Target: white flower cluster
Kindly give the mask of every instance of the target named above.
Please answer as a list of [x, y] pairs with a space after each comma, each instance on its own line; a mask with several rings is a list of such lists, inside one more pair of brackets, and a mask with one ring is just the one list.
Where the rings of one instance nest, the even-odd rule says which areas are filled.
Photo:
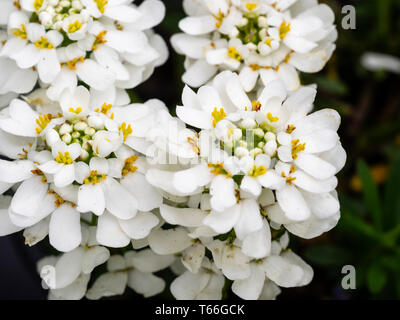
[[310, 240], [333, 228], [340, 218], [336, 174], [344, 165], [346, 157], [337, 133], [341, 117], [330, 108], [312, 112], [316, 90], [314, 86], [300, 87], [296, 69], [311, 72], [321, 68], [332, 53], [336, 34], [330, 9], [313, 1], [184, 0], [184, 8], [192, 16], [181, 21], [181, 27], [187, 34], [175, 35], [172, 41], [177, 50], [188, 55], [184, 80], [193, 86], [201, 86], [196, 93], [186, 85], [182, 97], [183, 105], [176, 108], [177, 117], [172, 117], [164, 104], [155, 99], [142, 103], [132, 103], [125, 89], [134, 87], [149, 77], [154, 68], [165, 61], [167, 54], [163, 40], [149, 29], [159, 23], [164, 15], [164, 6], [159, 0], [145, 0], [138, 8], [128, 0], [6, 0], [1, 2], [0, 24], [4, 25], [0, 62], [8, 72], [0, 77], [0, 101], [4, 107], [0, 114], [0, 237], [23, 230], [26, 243], [33, 246], [48, 236], [50, 244], [62, 254], [42, 259], [38, 264], [38, 271], [49, 290], [49, 299], [92, 299], [123, 294], [127, 286], [147, 298], [165, 291], [166, 284], [158, 272], [169, 267], [176, 276], [169, 287], [175, 299], [221, 299], [227, 287], [242, 299], [275, 299], [283, 288], [307, 285], [313, 278], [313, 269], [289, 249], [289, 234]]
[[318, 4], [318, 0], [215, 0], [184, 0], [184, 9], [189, 16], [180, 21], [179, 26], [184, 33], [175, 35], [172, 39], [172, 43], [176, 51], [186, 56], [185, 67], [186, 71], [182, 78], [185, 83], [194, 87], [199, 87], [205, 83], [221, 70], [230, 70], [238, 72], [243, 88], [247, 91], [253, 90], [259, 78], [264, 86], [278, 78], [282, 80], [290, 91], [297, 90], [300, 86], [298, 71], [311, 73], [320, 71], [331, 56], [335, 48], [337, 33], [334, 23], [334, 13], [326, 4]]

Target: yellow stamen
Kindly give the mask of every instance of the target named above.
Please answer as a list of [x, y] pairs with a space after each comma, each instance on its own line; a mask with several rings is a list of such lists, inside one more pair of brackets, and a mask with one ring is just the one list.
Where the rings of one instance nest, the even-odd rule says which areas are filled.
[[19, 1], [17, 0], [18, 1], [14, 1], [13, 4], [18, 10], [21, 10], [21, 6]]
[[197, 142], [194, 138], [190, 137], [187, 138], [188, 143], [192, 146], [193, 151], [198, 154], [200, 154], [200, 149], [197, 144]]
[[39, 116], [36, 120], [36, 122], [38, 126], [35, 130], [36, 130], [37, 134], [39, 134], [46, 128], [47, 124], [51, 121], [52, 117], [50, 114], [46, 114], [44, 115], [39, 115]]
[[68, 61], [64, 63], [70, 70], [76, 70], [76, 65], [78, 62], [82, 62], [84, 61], [84, 57], [82, 56], [80, 57], [75, 58], [72, 60]]
[[288, 32], [290, 32], [291, 28], [290, 27], [290, 23], [285, 22], [284, 20], [281, 25], [279, 30], [280, 38], [283, 39], [285, 38]]
[[246, 5], [246, 9], [250, 11], [251, 11], [257, 8], [257, 4], [255, 3], [247, 3]]
[[128, 126], [124, 121], [119, 127], [119, 131], [121, 131], [123, 135], [124, 142], [125, 142], [129, 135], [132, 134], [133, 131], [130, 124]]
[[252, 111], [258, 111], [260, 110], [262, 105], [261, 104], [259, 101], [253, 100], [252, 103]]
[[270, 39], [267, 39], [263, 42], [266, 44], [271, 47], [271, 45], [272, 39], [268, 38]]
[[224, 12], [223, 14], [221, 10], [220, 9], [217, 15], [212, 14], [214, 15], [213, 16], [217, 21], [215, 25], [218, 28], [220, 28], [222, 24], [223, 20], [225, 17]]
[[73, 163], [73, 161], [71, 157], [70, 156], [69, 152], [65, 152], [64, 155], [62, 152], [58, 152], [58, 155], [55, 160], [56, 160], [56, 162], [65, 164], [69, 165]]
[[215, 107], [212, 113], [213, 121], [212, 123], [214, 128], [215, 128], [218, 122], [222, 120], [226, 117], [226, 114], [223, 108], [220, 108], [219, 112], [217, 109], [217, 107]]
[[68, 111], [72, 113], [79, 114], [82, 112], [82, 108], [80, 107], [78, 107], [75, 109], [71, 107]]
[[36, 11], [37, 11], [42, 7], [43, 3], [44, 0], [34, 0], [33, 6], [35, 10]]
[[86, 178], [84, 180], [84, 184], [96, 184], [101, 182], [105, 180], [106, 179], [106, 175], [104, 174], [98, 174], [97, 170], [92, 170], [91, 172], [90, 170], [90, 175]]
[[267, 114], [267, 119], [271, 122], [275, 122], [279, 121], [279, 118], [277, 117], [273, 117], [271, 113], [269, 111]]
[[298, 153], [305, 150], [305, 143], [301, 144], [298, 142], [300, 142], [299, 139], [295, 139], [297, 140], [292, 140], [292, 156], [294, 160], [297, 159], [298, 155]]
[[105, 7], [108, 3], [108, 1], [106, 0], [93, 0], [97, 5], [98, 10], [102, 13], [104, 13], [105, 9]]
[[93, 44], [92, 46], [92, 50], [97, 50], [98, 46], [98, 45], [103, 44], [107, 42], [104, 38], [107, 32], [105, 29], [104, 31], [102, 31], [98, 34], [97, 34]]
[[68, 33], [73, 33], [81, 29], [82, 25], [79, 20], [77, 20], [73, 23], [69, 24], [68, 29]]
[[286, 128], [286, 133], [290, 134], [297, 128], [293, 125], [288, 125], [287, 130]]
[[23, 24], [21, 24], [21, 29], [17, 29], [12, 33], [16, 36], [19, 37], [24, 40], [28, 39], [27, 38], [27, 35], [25, 25]]
[[216, 175], [224, 175], [229, 178], [232, 175], [224, 169], [223, 164], [224, 163], [218, 163], [212, 164], [214, 163], [210, 163], [209, 162], [208, 167], [211, 168], [210, 172], [215, 174]]
[[134, 173], [138, 168], [132, 164], [135, 163], [138, 158], [138, 156], [134, 155], [125, 160], [124, 166], [122, 170], [122, 176], [125, 176], [130, 173]]
[[234, 59], [238, 61], [241, 61], [242, 59], [242, 57], [236, 49], [237, 48], [235, 48], [231, 46], [228, 50], [228, 55], [229, 57]]
[[104, 115], [108, 115], [107, 114], [112, 107], [112, 104], [108, 104], [104, 103], [103, 104], [100, 108], [95, 109], [95, 112], [100, 112], [104, 114]]
[[52, 189], [51, 189], [47, 192], [50, 194], [54, 194], [54, 195], [56, 199], [54, 202], [57, 207], [59, 207], [66, 202], [65, 201], [65, 200]]
[[42, 49], [53, 49], [54, 47], [48, 40], [48, 39], [42, 36], [40, 40], [35, 41], [35, 46]]
[[250, 169], [249, 176], [250, 176], [255, 178], [265, 174], [267, 170], [264, 166], [258, 166], [258, 168], [255, 164], [251, 170]]

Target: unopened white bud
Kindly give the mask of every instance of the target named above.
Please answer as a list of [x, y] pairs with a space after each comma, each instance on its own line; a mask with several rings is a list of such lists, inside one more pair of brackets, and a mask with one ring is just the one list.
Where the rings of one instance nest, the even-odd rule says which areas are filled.
[[258, 19], [258, 26], [262, 28], [264, 28], [268, 27], [268, 25], [267, 18], [263, 16], [259, 16]]
[[90, 136], [94, 135], [96, 131], [95, 129], [88, 126], [88, 127], [85, 128], [84, 132], [85, 134]]
[[249, 155], [249, 153], [248, 149], [241, 147], [239, 147], [235, 149], [235, 156], [239, 158], [241, 158]]
[[86, 160], [89, 156], [89, 154], [86, 150], [82, 149], [81, 150], [81, 156], [80, 154], [81, 160]]
[[242, 140], [242, 141], [239, 142], [239, 146], [245, 148], [247, 148], [247, 142]]
[[265, 145], [266, 144], [262, 141], [260, 142], [259, 142], [257, 146], [262, 149]]
[[72, 139], [71, 135], [68, 133], [64, 134], [62, 137], [62, 141], [66, 143], [67, 144], [71, 143]]
[[241, 127], [247, 129], [252, 129], [256, 127], [256, 121], [254, 119], [250, 118], [246, 118], [241, 121]]
[[246, 18], [241, 18], [243, 19], [239, 22], [238, 26], [241, 27], [242, 27], [248, 24], [248, 19]]
[[253, 51], [257, 50], [257, 45], [251, 42], [250, 42], [246, 44], [246, 46], [248, 49]]
[[262, 150], [259, 148], [255, 148], [253, 149], [249, 152], [250, 156], [252, 156], [254, 158], [258, 155], [262, 153]]
[[71, 133], [73, 129], [72, 126], [66, 123], [64, 123], [59, 130], [60, 135], [63, 135], [67, 133]]
[[265, 153], [269, 155], [271, 157], [275, 155], [277, 149], [277, 145], [276, 141], [272, 140], [271, 140], [267, 142], [263, 149]]
[[88, 119], [88, 123], [90, 127], [92, 127], [96, 129], [102, 129], [104, 125], [104, 123], [102, 119], [98, 116], [90, 116]]
[[50, 5], [54, 7], [58, 5], [59, 1], [60, 0], [48, 0], [49, 5]]
[[76, 131], [74, 131], [71, 135], [74, 139], [75, 137], [75, 139], [80, 137], [80, 133]]
[[60, 6], [65, 7], [69, 7], [71, 5], [70, 1], [66, 0], [63, 0], [59, 2]]
[[86, 123], [82, 121], [79, 122], [74, 125], [74, 129], [78, 131], [83, 131], [88, 127], [87, 123]]
[[274, 141], [276, 140], [276, 136], [275, 134], [271, 132], [266, 132], [268, 133], [265, 133], [264, 139], [267, 141]]
[[77, 0], [73, 0], [72, 3], [72, 7], [77, 10], [81, 10], [83, 9], [83, 5], [82, 5], [81, 1]]
[[254, 130], [254, 132], [255, 136], [262, 137], [264, 136], [264, 131], [260, 128], [258, 128]]
[[242, 136], [242, 130], [237, 128], [233, 130], [232, 140], [233, 138], [233, 140], [237, 140], [241, 138]]

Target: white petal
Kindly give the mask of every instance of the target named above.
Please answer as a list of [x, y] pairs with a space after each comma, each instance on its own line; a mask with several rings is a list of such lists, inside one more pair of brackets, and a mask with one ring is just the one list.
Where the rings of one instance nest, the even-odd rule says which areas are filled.
[[276, 191], [276, 197], [279, 204], [282, 209], [285, 213], [288, 218], [294, 221], [303, 221], [307, 219], [311, 214], [310, 210], [307, 205], [307, 204], [301, 194], [294, 185], [287, 185], [281, 189]]
[[251, 267], [251, 274], [249, 278], [241, 280], [235, 280], [232, 285], [232, 291], [241, 298], [247, 300], [257, 300], [263, 288], [265, 279], [265, 275], [263, 270], [259, 266], [252, 262]]
[[105, 199], [103, 190], [100, 184], [86, 184], [79, 187], [77, 209], [81, 212], [92, 212], [97, 215], [102, 215], [105, 209]]
[[179, 225], [187, 227], [194, 227], [201, 226], [204, 218], [209, 216], [206, 213], [199, 209], [185, 208], [178, 208], [170, 206], [163, 204], [160, 208], [160, 213], [163, 218], [170, 224], [175, 225]]
[[121, 295], [124, 293], [128, 280], [128, 276], [127, 272], [113, 272], [111, 273], [106, 273], [101, 275], [95, 282], [91, 288], [87, 291], [86, 298], [92, 300], [96, 300], [102, 297], [108, 297], [117, 295]]
[[126, 247], [130, 242], [129, 238], [120, 227], [118, 219], [113, 216], [107, 212], [100, 216], [98, 220], [96, 238], [99, 244], [109, 247], [118, 248]]
[[156, 295], [164, 291], [165, 287], [165, 281], [162, 279], [153, 275], [152, 273], [146, 273], [136, 270], [132, 270], [134, 271], [129, 272], [128, 281], [128, 286], [136, 292], [143, 295], [146, 298]]
[[50, 244], [59, 251], [66, 252], [70, 251], [78, 247], [81, 242], [82, 237], [81, 233], [80, 218], [80, 213], [74, 208], [66, 204], [55, 210], [51, 217], [49, 228], [49, 236]]
[[148, 238], [150, 247], [155, 253], [164, 255], [176, 253], [182, 251], [191, 245], [192, 245], [192, 239], [188, 237], [187, 233], [184, 228], [179, 227], [179, 228], [164, 230], [161, 229], [155, 230], [150, 234]]
[[148, 236], [152, 228], [153, 228], [159, 223], [159, 219], [153, 214], [149, 212], [138, 212], [135, 217], [127, 220], [120, 220], [119, 223], [122, 229], [130, 238], [135, 239], [142, 239]]

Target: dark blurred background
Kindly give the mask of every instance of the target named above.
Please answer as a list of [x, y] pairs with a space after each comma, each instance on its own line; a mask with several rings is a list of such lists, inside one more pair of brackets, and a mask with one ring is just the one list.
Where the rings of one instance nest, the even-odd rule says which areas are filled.
[[[340, 174], [338, 191], [341, 202], [342, 218], [336, 228], [316, 239], [306, 240], [291, 238], [292, 249], [311, 264], [315, 273], [314, 279], [310, 285], [304, 288], [285, 289], [278, 299], [400, 299], [400, 109], [400, 75], [381, 70], [369, 71], [361, 65], [360, 58], [367, 52], [385, 53], [395, 56], [400, 56], [400, 0], [355, 0], [351, 1], [327, 0], [327, 4], [335, 11], [339, 35], [336, 52], [323, 71], [317, 74], [302, 75], [303, 84], [314, 83], [318, 85], [316, 108], [334, 108], [342, 115], [340, 133], [341, 141], [348, 154], [347, 164]], [[47, 293], [41, 289], [40, 280], [36, 272], [36, 261], [47, 252], [47, 244], [40, 244], [32, 248], [25, 246], [21, 233], [0, 239], [0, 299], [44, 299]], [[165, 65], [157, 69], [151, 78], [134, 90], [133, 95], [139, 101], [155, 98], [163, 100], [174, 114], [175, 106], [181, 102], [180, 97], [183, 85], [179, 78], [183, 72], [183, 57], [179, 56], [170, 47], [170, 57]], [[178, 22], [184, 15], [180, 0], [164, 0], [167, 10], [166, 19], [155, 29], [167, 42], [173, 33], [178, 32]], [[353, 265], [356, 270], [357, 287], [353, 290], [343, 290], [340, 284], [344, 275], [341, 271], [344, 265]], [[345, 30], [340, 26], [344, 15], [341, 11], [344, 5], [353, 5], [356, 10], [356, 30]], [[170, 294], [166, 292], [160, 297], [169, 298]], [[126, 292], [129, 297], [136, 296], [131, 292]]]

